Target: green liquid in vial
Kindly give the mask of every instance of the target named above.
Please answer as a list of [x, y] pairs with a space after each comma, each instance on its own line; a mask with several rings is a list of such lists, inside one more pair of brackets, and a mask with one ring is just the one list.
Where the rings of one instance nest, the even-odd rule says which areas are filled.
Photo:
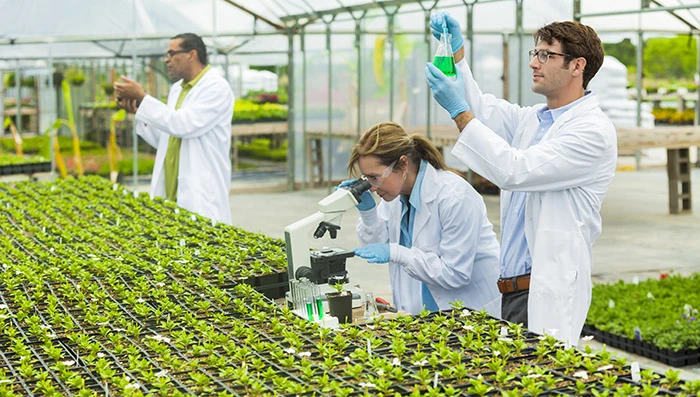
[[447, 76], [455, 76], [456, 74], [454, 59], [452, 56], [434, 56], [433, 64]]
[[313, 310], [313, 306], [311, 302], [307, 302], [306, 304], [307, 316], [309, 321], [314, 321]]
[[318, 315], [319, 319], [322, 319], [324, 316], [323, 304], [321, 298], [316, 298], [316, 302], [318, 311]]

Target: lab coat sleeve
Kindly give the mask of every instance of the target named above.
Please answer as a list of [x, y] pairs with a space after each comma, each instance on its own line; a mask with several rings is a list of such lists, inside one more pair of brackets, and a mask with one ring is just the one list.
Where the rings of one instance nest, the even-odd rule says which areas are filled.
[[[433, 212], [432, 216], [439, 216], [441, 227], [441, 235], [435, 237], [435, 243], [440, 248], [433, 251], [424, 250], [414, 247], [408, 248], [395, 243], [390, 244], [390, 261], [402, 265], [408, 275], [430, 285], [437, 285], [446, 289], [454, 289], [464, 287], [471, 283], [473, 266], [480, 238], [481, 215], [478, 209], [482, 207], [462, 195], [453, 194], [448, 197], [441, 198], [437, 214]], [[438, 255], [437, 251], [443, 254]]]
[[360, 217], [357, 223], [357, 232], [358, 238], [362, 246], [373, 243], [386, 243], [389, 241], [388, 226], [388, 221], [386, 220], [384, 208], [380, 210], [377, 206], [367, 211], [360, 211]]
[[136, 133], [146, 141], [150, 145], [155, 148], [158, 148], [159, 143], [161, 134], [159, 130], [149, 127], [145, 122], [137, 121], [136, 126]]
[[161, 130], [170, 135], [185, 139], [198, 137], [210, 131], [217, 125], [222, 122], [222, 117], [227, 117], [233, 109], [233, 94], [228, 87], [214, 87], [203, 90], [197, 97], [187, 101], [183, 107], [176, 110], [149, 95], [144, 98], [136, 114], [137, 120], [141, 120], [150, 126]]
[[504, 190], [533, 192], [569, 189], [594, 182], [597, 178], [601, 160], [611, 148], [612, 144], [605, 131], [605, 126], [590, 122], [564, 130], [557, 136], [525, 149], [515, 149], [498, 137], [495, 133], [477, 119], [472, 119], [462, 132], [452, 152], [454, 156], [469, 165], [471, 169], [483, 176]]
[[487, 126], [508, 143], [512, 143], [514, 133], [520, 120], [526, 113], [527, 109], [498, 98], [491, 94], [483, 94], [473, 76], [466, 60], [463, 59], [456, 64], [459, 73], [464, 76], [465, 88], [465, 97], [475, 116], [484, 122]]

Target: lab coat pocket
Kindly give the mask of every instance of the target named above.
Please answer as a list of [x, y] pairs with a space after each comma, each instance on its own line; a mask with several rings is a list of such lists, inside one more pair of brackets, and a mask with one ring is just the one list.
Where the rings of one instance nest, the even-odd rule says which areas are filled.
[[574, 302], [578, 277], [582, 268], [581, 264], [587, 260], [588, 255], [583, 236], [579, 230], [574, 231], [555, 229], [543, 230], [537, 230], [535, 249], [532, 256], [533, 261], [528, 308], [529, 312], [529, 327], [536, 332], [544, 332], [552, 334], [563, 340], [572, 340], [572, 322], [578, 315]]
[[188, 210], [212, 219], [216, 219], [216, 210], [215, 195], [211, 192], [213, 184], [209, 176], [178, 176], [178, 197], [177, 201], [180, 206]]

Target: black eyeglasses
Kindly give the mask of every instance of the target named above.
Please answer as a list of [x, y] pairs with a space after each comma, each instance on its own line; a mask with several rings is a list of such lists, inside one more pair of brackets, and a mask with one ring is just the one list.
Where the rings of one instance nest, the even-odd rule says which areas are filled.
[[531, 62], [536, 56], [540, 64], [544, 64], [548, 62], [550, 56], [554, 55], [568, 57], [572, 57], [571, 55], [562, 53], [553, 52], [548, 50], [543, 49], [541, 50], [529, 50], [529, 58]]
[[169, 59], [173, 56], [180, 53], [184, 53], [192, 51], [193, 50], [182, 49], [180, 50], [170, 50], [166, 52], [164, 56], [166, 58], [164, 59]]

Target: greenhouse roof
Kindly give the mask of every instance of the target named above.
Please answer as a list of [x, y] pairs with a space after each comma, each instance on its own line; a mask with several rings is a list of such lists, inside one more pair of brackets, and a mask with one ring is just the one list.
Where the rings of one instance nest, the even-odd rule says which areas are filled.
[[[0, 0], [0, 7], [3, 11], [3, 23], [0, 29], [0, 59], [91, 58], [128, 57], [160, 54], [174, 34], [191, 31], [206, 37], [208, 45], [216, 44], [217, 51], [236, 53], [242, 51], [250, 53], [258, 49], [282, 52], [287, 50], [286, 39], [278, 36], [290, 28], [304, 26], [307, 33], [323, 33], [329, 25], [333, 31], [353, 32], [356, 20], [363, 18], [363, 28], [377, 32], [386, 31], [386, 16], [397, 12], [397, 28], [421, 33], [424, 15], [434, 7], [442, 9], [454, 8], [456, 16], [463, 14], [458, 8], [470, 4], [475, 6], [474, 29], [508, 33], [515, 30], [514, 12], [516, 0], [237, 0], [30, 0], [24, 1]], [[649, 32], [697, 33], [700, 26], [700, 4], [695, 0], [649, 0], [649, 9], [639, 15], [640, 0], [574, 0], [568, 1], [523, 0], [524, 30], [528, 31], [566, 15], [573, 15], [572, 9], [579, 3], [582, 20], [600, 32], [631, 32], [639, 29]], [[279, 35], [274, 39], [257, 41], [270, 34]], [[251, 41], [252, 34], [260, 37]]]

